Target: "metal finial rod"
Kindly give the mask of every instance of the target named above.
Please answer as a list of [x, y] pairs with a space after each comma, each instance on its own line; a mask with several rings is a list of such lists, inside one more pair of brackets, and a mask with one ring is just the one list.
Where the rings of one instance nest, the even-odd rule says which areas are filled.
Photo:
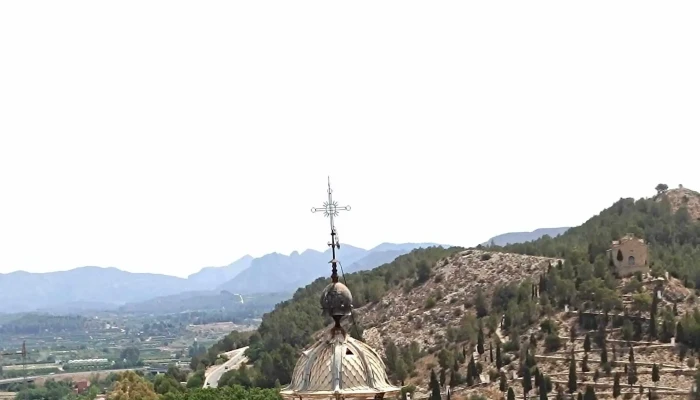
[[332, 259], [330, 262], [332, 265], [332, 273], [331, 278], [334, 284], [338, 282], [337, 265], [335, 250], [340, 248], [337, 232], [334, 223], [334, 217], [338, 216], [340, 211], [351, 211], [351, 206], [339, 206], [337, 201], [334, 201], [332, 197], [332, 189], [330, 183], [330, 178], [328, 178], [328, 200], [324, 202], [322, 207], [317, 208], [315, 207], [311, 209], [311, 213], [323, 212], [324, 217], [329, 217], [330, 221], [331, 235], [331, 240], [328, 244], [332, 250]]

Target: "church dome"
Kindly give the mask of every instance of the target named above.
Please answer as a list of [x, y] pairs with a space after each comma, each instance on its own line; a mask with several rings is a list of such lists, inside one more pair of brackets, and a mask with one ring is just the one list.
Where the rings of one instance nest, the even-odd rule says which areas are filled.
[[368, 345], [351, 337], [341, 330], [333, 329], [330, 333], [303, 352], [295, 366], [291, 383], [280, 392], [284, 399], [324, 398], [365, 399], [380, 399], [388, 395], [393, 395], [399, 392], [402, 388], [391, 385], [385, 371], [385, 366], [379, 355]]

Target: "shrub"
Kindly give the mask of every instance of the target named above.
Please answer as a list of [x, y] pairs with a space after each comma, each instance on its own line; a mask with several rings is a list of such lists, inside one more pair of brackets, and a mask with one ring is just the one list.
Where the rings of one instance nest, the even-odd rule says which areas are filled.
[[431, 297], [427, 299], [425, 305], [425, 309], [430, 309], [436, 306], [436, 300], [432, 297]]
[[550, 352], [554, 352], [559, 350], [561, 347], [561, 340], [557, 334], [552, 333], [552, 334], [547, 335], [545, 339], [544, 344], [546, 351]]

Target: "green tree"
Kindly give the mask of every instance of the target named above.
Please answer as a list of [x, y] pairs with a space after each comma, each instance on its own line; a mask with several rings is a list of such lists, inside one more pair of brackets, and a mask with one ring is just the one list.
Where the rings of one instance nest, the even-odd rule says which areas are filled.
[[576, 363], [573, 352], [572, 350], [570, 357], [569, 373], [568, 380], [568, 387], [569, 393], [573, 394], [577, 389]]
[[585, 353], [581, 363], [581, 370], [584, 374], [590, 371], [589, 367], [588, 366], [588, 355], [586, 354]]
[[620, 376], [620, 372], [616, 372], [614, 377], [613, 390], [613, 396], [614, 398], [618, 398], [621, 394]]
[[631, 362], [627, 367], [628, 381], [628, 385], [633, 386], [638, 381], [636, 369], [634, 362]]
[[186, 388], [200, 388], [203, 386], [204, 382], [204, 373], [203, 371], [199, 371], [195, 373], [187, 380]]
[[522, 380], [522, 384], [524, 392], [527, 395], [532, 389], [532, 380], [531, 373], [529, 368], [524, 368]]
[[498, 342], [496, 348], [496, 366], [499, 371], [500, 371], [503, 366], [503, 361], [501, 353], [501, 346], [500, 342]]
[[132, 371], [126, 371], [121, 374], [108, 396], [108, 400], [158, 400], [159, 398], [150, 383]]
[[140, 352], [138, 348], [131, 346], [133, 347], [128, 347], [123, 350], [120, 355], [120, 359], [124, 360], [129, 366], [133, 366], [137, 365], [140, 359]]
[[542, 400], [546, 400], [548, 399], [547, 392], [543, 386], [539, 391], [539, 399]]
[[608, 357], [606, 345], [604, 342], [601, 348], [601, 357], [600, 355], [601, 364], [607, 364], [608, 362]]
[[154, 390], [157, 394], [164, 395], [171, 392], [176, 393], [184, 392], [185, 388], [173, 376], [166, 374], [162, 374], [155, 377], [153, 384], [154, 386]]
[[585, 393], [583, 397], [584, 400], [597, 400], [597, 398], [594, 390], [592, 386], [587, 386], [586, 389]]
[[515, 394], [512, 388], [513, 387], [509, 387], [507, 394], [507, 400], [515, 400]]
[[397, 379], [402, 383], [400, 384], [404, 386], [406, 378], [408, 377], [408, 373], [406, 364], [402, 358], [400, 358], [397, 362], [395, 373], [396, 379]]
[[507, 382], [505, 373], [501, 372], [500, 374], [499, 389], [502, 392], [506, 392], [507, 388]]
[[484, 336], [483, 329], [481, 326], [478, 332], [477, 351], [482, 356], [485, 351], [484, 346]]
[[655, 189], [659, 195], [663, 193], [668, 190], [668, 186], [667, 184], [659, 183], [655, 188]]
[[387, 344], [385, 350], [385, 355], [387, 367], [391, 370], [395, 370], [397, 361], [399, 357], [399, 349], [391, 339]]
[[472, 380], [476, 380], [479, 376], [475, 361], [473, 356], [472, 356], [469, 363], [467, 368], [467, 372], [468, 376], [472, 378]]
[[591, 351], [591, 341], [590, 337], [588, 333], [586, 333], [584, 340], [584, 351], [587, 353]]
[[441, 400], [441, 390], [437, 375], [436, 374], [434, 370], [431, 370], [430, 381], [429, 387], [431, 391], [430, 400]]
[[488, 316], [488, 310], [487, 306], [486, 299], [480, 287], [478, 287], [476, 292], [475, 301], [475, 306], [477, 318], [482, 318]]
[[438, 354], [438, 362], [440, 366], [442, 369], [446, 369], [453, 365], [454, 361], [454, 360], [453, 356], [451, 352], [443, 348]]
[[657, 385], [659, 380], [660, 380], [660, 373], [659, 368], [657, 364], [653, 364], [652, 371], [652, 381], [653, 381], [655, 385]]
[[430, 264], [426, 260], [422, 260], [418, 262], [416, 267], [417, 283], [421, 284], [426, 282], [430, 278], [431, 270]]

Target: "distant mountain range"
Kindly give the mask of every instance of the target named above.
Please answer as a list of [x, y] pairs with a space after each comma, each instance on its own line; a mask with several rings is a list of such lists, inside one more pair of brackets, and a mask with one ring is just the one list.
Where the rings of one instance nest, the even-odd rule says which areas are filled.
[[[307, 285], [317, 278], [330, 275], [331, 248], [323, 252], [312, 250], [307, 250], [302, 253], [294, 252], [288, 256], [277, 253], [269, 254], [253, 260], [248, 268], [244, 270], [230, 280], [221, 285], [216, 289], [242, 294], [248, 294], [268, 292], [294, 292], [297, 288]], [[337, 251], [336, 257], [340, 260], [345, 272], [353, 272], [375, 268], [417, 248], [425, 248], [439, 245], [432, 243], [415, 243], [395, 244], [385, 243], [369, 250], [363, 249], [349, 245], [343, 245]]]
[[487, 246], [493, 243], [498, 246], [504, 246], [508, 244], [522, 243], [536, 240], [545, 235], [555, 237], [560, 235], [567, 231], [570, 227], [561, 227], [557, 228], [543, 228], [537, 229], [531, 232], [514, 232], [502, 234], [494, 237], [481, 244]]
[[[83, 267], [67, 271], [44, 273], [32, 273], [21, 271], [0, 275], [0, 312], [14, 313], [19, 312], [40, 311], [64, 314], [103, 310], [133, 311], [137, 309], [182, 310], [187, 308], [185, 302], [192, 301], [196, 304], [211, 304], [219, 299], [227, 303], [232, 295], [274, 294], [285, 293], [290, 295], [299, 288], [322, 276], [330, 275], [329, 262], [331, 258], [330, 249], [323, 252], [307, 250], [301, 253], [295, 252], [288, 256], [276, 253], [254, 258], [248, 255], [226, 266], [220, 267], [206, 267], [186, 279], [162, 274], [132, 273], [113, 268]], [[375, 268], [417, 248], [436, 246], [432, 243], [413, 243], [397, 244], [385, 243], [369, 250], [343, 244], [336, 253], [345, 273]], [[162, 307], [163, 302], [174, 301], [173, 307]], [[152, 299], [157, 303], [148, 303]]]

